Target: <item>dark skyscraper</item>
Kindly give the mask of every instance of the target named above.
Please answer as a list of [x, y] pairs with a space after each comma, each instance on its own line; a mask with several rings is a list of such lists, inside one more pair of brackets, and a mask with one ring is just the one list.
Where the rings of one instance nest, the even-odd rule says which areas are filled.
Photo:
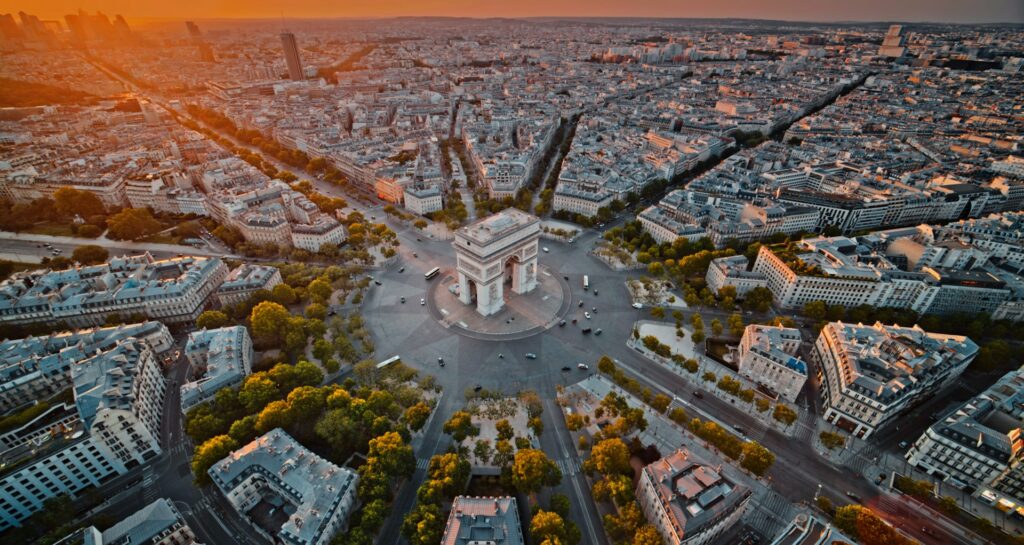
[[285, 55], [285, 59], [287, 64], [289, 78], [296, 81], [304, 79], [302, 67], [296, 40], [294, 34], [287, 32], [282, 32], [281, 39]]

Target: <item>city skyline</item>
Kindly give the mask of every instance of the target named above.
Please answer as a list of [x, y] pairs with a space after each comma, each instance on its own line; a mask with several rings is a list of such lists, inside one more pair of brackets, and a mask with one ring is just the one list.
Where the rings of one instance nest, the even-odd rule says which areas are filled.
[[122, 13], [131, 21], [195, 19], [285, 19], [330, 18], [356, 19], [419, 16], [486, 18], [523, 18], [556, 17], [739, 19], [772, 20], [804, 22], [902, 22], [977, 24], [982, 23], [1024, 24], [1024, 4], [1013, 0], [983, 0], [968, 3], [955, 0], [908, 0], [892, 2], [873, 0], [855, 3], [817, 2], [810, 0], [786, 0], [768, 3], [747, 0], [725, 3], [697, 1], [650, 0], [639, 5], [627, 5], [609, 0], [559, 0], [553, 1], [525, 0], [514, 5], [486, 6], [473, 0], [384, 0], [376, 2], [357, 0], [340, 6], [326, 0], [299, 0], [286, 4], [264, 0], [249, 2], [233, 0], [211, 4], [195, 0], [186, 0], [171, 7], [163, 3], [116, 0], [98, 0], [84, 5], [72, 0], [48, 0], [28, 6], [18, 1], [0, 0], [0, 12], [15, 12], [28, 9], [46, 19], [60, 19], [83, 8], [86, 12]]

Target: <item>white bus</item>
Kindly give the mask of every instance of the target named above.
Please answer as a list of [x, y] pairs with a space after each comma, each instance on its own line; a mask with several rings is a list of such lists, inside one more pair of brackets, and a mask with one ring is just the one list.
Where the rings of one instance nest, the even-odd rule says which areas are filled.
[[376, 364], [376, 369], [380, 369], [384, 368], [393, 363], [400, 361], [400, 356], [397, 355]]
[[425, 280], [429, 280], [438, 275], [440, 271], [439, 267], [436, 267], [424, 274]]
[[588, 275], [584, 275], [583, 278], [583, 288], [585, 291], [588, 290], [589, 286], [589, 279]]

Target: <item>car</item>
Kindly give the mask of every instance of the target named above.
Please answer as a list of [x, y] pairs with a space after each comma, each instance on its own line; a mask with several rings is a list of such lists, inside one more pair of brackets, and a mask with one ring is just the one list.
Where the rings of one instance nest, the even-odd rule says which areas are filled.
[[861, 497], [855, 493], [851, 491], [846, 491], [846, 496], [855, 501], [859, 503], [861, 502]]
[[745, 433], [745, 429], [743, 427], [739, 426], [733, 426], [733, 430], [734, 429], [736, 433], [743, 434]]
[[908, 444], [908, 442], [904, 440], [899, 442], [898, 446], [900, 449], [904, 449], [907, 448]]
[[563, 279], [567, 281], [569, 280], [569, 276], [565, 275], [564, 274]]
[[534, 353], [526, 353], [525, 356], [528, 359], [537, 359], [537, 355]]
[[559, 321], [559, 327], [564, 327], [566, 325], [566, 321], [564, 319]]
[[425, 305], [425, 300], [426, 299], [422, 298], [420, 300], [420, 305], [423, 306]]
[[543, 252], [548, 253], [549, 253], [549, 249], [547, 247], [543, 247], [542, 250]]
[[403, 305], [406, 302], [406, 298], [404, 297], [400, 297], [400, 301]]
[[583, 302], [581, 299], [578, 303], [578, 307], [582, 308], [583, 306]]
[[596, 314], [597, 312], [597, 311], [596, 307], [592, 307], [592, 312]]
[[931, 529], [927, 527], [921, 527], [921, 532], [931, 537], [938, 537], [936, 533]]
[[478, 384], [478, 385], [475, 386], [474, 389], [475, 392], [478, 392], [482, 390], [482, 386]]
[[603, 330], [599, 328], [594, 331], [594, 335], [601, 335], [602, 331]]
[[439, 363], [443, 364], [444, 362], [444, 358], [442, 357], [438, 357], [437, 359]]
[[405, 267], [401, 267], [398, 272], [400, 273], [404, 273], [405, 269]]
[[417, 237], [416, 240], [417, 242], [421, 242], [421, 238]]
[[564, 372], [572, 371], [570, 370], [572, 369], [568, 366], [564, 366], [560, 369]]
[[589, 312], [585, 312], [584, 314], [586, 319], [591, 319], [591, 314]]
[[418, 258], [418, 253], [414, 252], [413, 251], [413, 256], [414, 258]]
[[380, 281], [376, 280], [374, 282], [375, 285], [380, 286], [383, 284]]
[[586, 327], [581, 330], [581, 333], [586, 334], [587, 334], [591, 333], [592, 329], [590, 327]]
[[577, 366], [578, 369], [583, 370], [588, 370], [589, 368], [589, 366], [587, 364], [583, 363], [578, 363]]
[[444, 367], [446, 365], [444, 361], [439, 361], [439, 365], [440, 367]]
[[637, 310], [643, 309], [643, 304], [638, 302], [636, 302], [632, 304], [633, 309], [639, 309]]
[[594, 296], [598, 296], [599, 294], [598, 290], [595, 289], [594, 292]]
[[703, 393], [699, 391], [694, 391], [693, 393], [693, 397], [695, 397], [701, 399], [704, 397]]

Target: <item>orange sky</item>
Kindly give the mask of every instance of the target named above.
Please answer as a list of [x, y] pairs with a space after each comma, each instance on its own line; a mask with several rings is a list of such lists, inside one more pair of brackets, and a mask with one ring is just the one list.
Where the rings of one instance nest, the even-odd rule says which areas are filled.
[[193, 19], [214, 18], [265, 18], [290, 17], [384, 17], [400, 15], [433, 15], [483, 17], [570, 16], [709, 17], [747, 17], [751, 18], [825, 21], [848, 20], [877, 20], [969, 22], [1024, 22], [1024, 0], [671, 0], [524, 0], [502, 1], [457, 0], [85, 0], [0, 0], [0, 13], [23, 10], [47, 18], [58, 18], [83, 8], [89, 11], [100, 10], [110, 15], [120, 13], [130, 20], [149, 18]]

